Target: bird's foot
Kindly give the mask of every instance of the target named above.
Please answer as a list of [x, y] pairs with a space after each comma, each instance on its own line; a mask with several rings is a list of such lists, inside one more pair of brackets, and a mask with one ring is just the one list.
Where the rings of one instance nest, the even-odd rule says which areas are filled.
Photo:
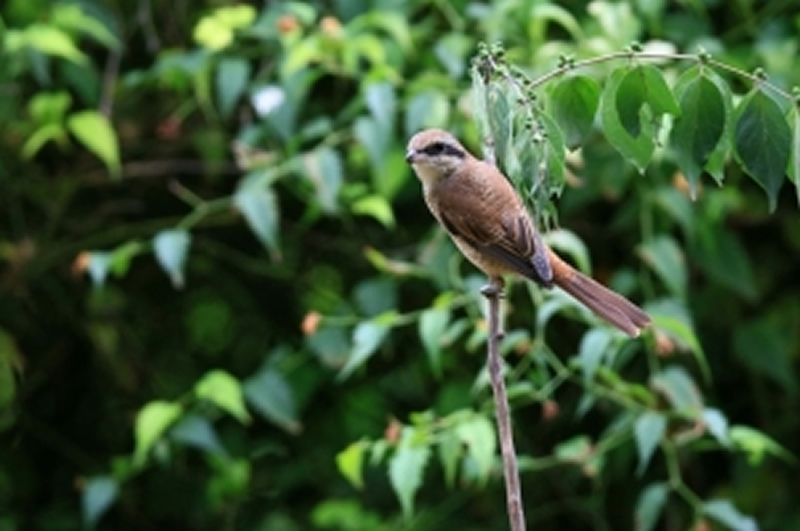
[[489, 283], [481, 288], [481, 292], [485, 297], [490, 298], [502, 298], [504, 293], [504, 289], [505, 283], [503, 279], [499, 277], [489, 277]]

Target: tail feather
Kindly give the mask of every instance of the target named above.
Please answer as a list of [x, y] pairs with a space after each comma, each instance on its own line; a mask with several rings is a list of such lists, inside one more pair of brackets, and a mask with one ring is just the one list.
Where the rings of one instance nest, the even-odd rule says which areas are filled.
[[550, 253], [554, 274], [554, 283], [588, 307], [595, 313], [632, 337], [637, 337], [642, 329], [651, 323], [650, 317], [640, 308], [622, 296], [579, 272], [557, 257], [553, 260], [554, 253]]

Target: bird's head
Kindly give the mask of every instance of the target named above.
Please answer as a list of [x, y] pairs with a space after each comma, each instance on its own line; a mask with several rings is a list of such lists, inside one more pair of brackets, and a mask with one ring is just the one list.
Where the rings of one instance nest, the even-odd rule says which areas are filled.
[[443, 178], [447, 177], [462, 166], [470, 155], [454, 136], [445, 131], [437, 129], [428, 129], [415, 134], [409, 141], [406, 154], [406, 161], [411, 164], [420, 180], [425, 184], [432, 184]]

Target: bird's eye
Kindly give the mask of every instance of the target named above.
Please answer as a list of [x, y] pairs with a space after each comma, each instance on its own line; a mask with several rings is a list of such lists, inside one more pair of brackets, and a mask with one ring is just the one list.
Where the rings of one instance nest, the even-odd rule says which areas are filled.
[[433, 142], [424, 149], [425, 153], [430, 156], [434, 156], [443, 154], [446, 150], [447, 147], [445, 143], [441, 142]]

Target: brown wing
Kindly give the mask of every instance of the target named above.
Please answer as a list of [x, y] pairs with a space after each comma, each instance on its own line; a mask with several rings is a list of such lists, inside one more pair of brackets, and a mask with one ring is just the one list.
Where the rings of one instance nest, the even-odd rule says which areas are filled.
[[439, 184], [447, 189], [438, 191], [441, 221], [448, 231], [490, 258], [534, 281], [548, 286], [552, 283], [553, 273], [542, 241], [522, 203], [505, 177], [490, 166], [480, 163], [483, 167], [479, 173], [482, 177], [481, 181], [455, 174]]

